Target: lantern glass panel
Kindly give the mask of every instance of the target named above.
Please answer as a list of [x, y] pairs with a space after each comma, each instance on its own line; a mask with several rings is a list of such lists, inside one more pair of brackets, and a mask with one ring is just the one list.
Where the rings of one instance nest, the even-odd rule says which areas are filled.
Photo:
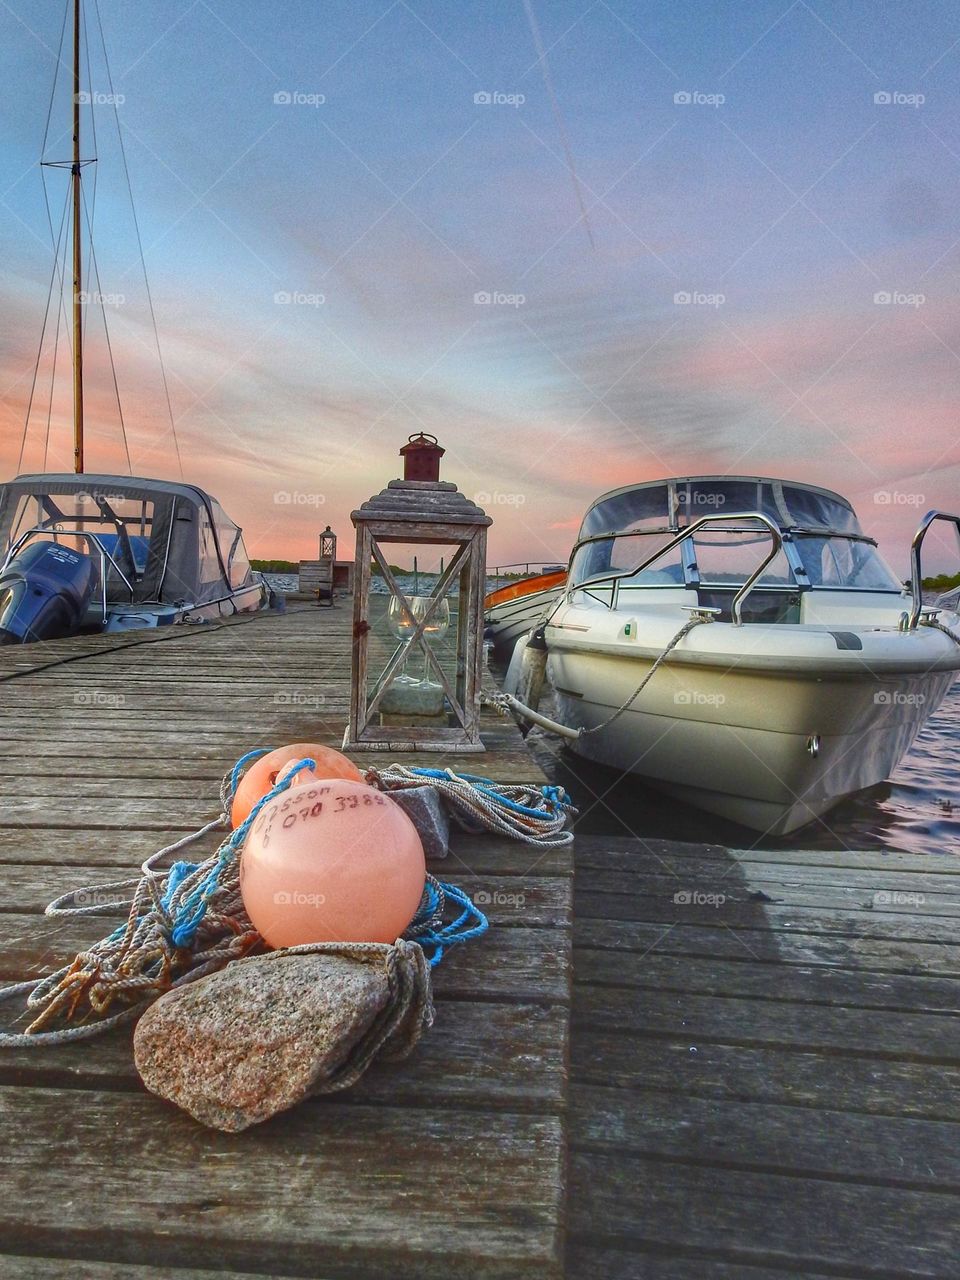
[[[449, 697], [451, 692], [462, 707], [464, 696], [463, 664], [458, 655], [461, 587], [466, 587], [467, 564], [441, 589], [442, 570], [451, 563], [458, 549], [457, 544], [376, 544], [400, 592], [394, 592], [381, 566], [374, 560], [371, 568], [366, 699], [371, 703], [387, 680], [374, 717], [375, 723], [454, 727], [458, 721]], [[386, 670], [425, 617], [423, 640], [411, 646], [405, 657], [400, 658], [388, 679]], [[427, 655], [427, 648], [436, 661], [436, 666]]]

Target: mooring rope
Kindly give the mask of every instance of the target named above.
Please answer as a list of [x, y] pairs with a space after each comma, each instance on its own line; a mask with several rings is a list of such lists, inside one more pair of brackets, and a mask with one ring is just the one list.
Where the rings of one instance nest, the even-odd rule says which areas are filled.
[[960, 636], [938, 620], [939, 619], [927, 617], [920, 620], [920, 624], [934, 629], [938, 629], [949, 637], [960, 647]]
[[[271, 790], [254, 805], [245, 821], [227, 836], [214, 854], [199, 863], [177, 862], [165, 870], [153, 865], [160, 857], [181, 850], [214, 829], [228, 825], [231, 802], [245, 768], [269, 749], [265, 748], [245, 754], [220, 783], [221, 814], [196, 831], [156, 852], [142, 864], [141, 877], [70, 891], [49, 904], [48, 915], [88, 915], [114, 911], [125, 902], [103, 903], [103, 895], [133, 887], [126, 922], [52, 974], [0, 989], [0, 1002], [25, 995], [27, 1011], [35, 1015], [23, 1033], [0, 1031], [0, 1047], [63, 1043], [91, 1037], [139, 1016], [160, 994], [214, 972], [264, 944], [246, 913], [239, 888], [240, 853], [247, 833], [262, 808], [293, 785], [299, 772], [316, 764], [308, 757], [291, 764]], [[405, 936], [422, 948], [429, 968], [436, 965], [450, 947], [486, 932], [488, 920], [460, 889], [428, 876], [418, 911]], [[443, 923], [448, 906], [459, 912], [451, 922]], [[74, 1025], [50, 1027], [58, 1018]], [[125, 1007], [110, 1012], [121, 1001]]]
[[709, 620], [708, 618], [693, 616], [680, 628], [654, 662], [631, 696], [606, 720], [595, 726], [581, 730], [581, 738], [601, 732], [612, 724], [631, 707], [670, 653], [693, 628]]
[[504, 784], [470, 774], [458, 774], [451, 769], [414, 768], [393, 764], [383, 769], [371, 768], [365, 776], [374, 785], [387, 792], [428, 785], [436, 788], [451, 814], [463, 829], [473, 833], [486, 830], [528, 843], [551, 847], [565, 845], [573, 840], [572, 831], [565, 830], [568, 816], [575, 815], [576, 810], [563, 787], [531, 784]]
[[512, 712], [551, 733], [575, 740], [601, 732], [612, 724], [631, 707], [671, 652], [694, 627], [713, 620], [711, 616], [695, 616], [690, 618], [670, 640], [632, 694], [616, 711], [600, 724], [587, 728], [572, 729], [526, 706], [515, 697], [504, 692], [482, 693], [481, 700], [484, 704], [493, 706], [501, 716]]

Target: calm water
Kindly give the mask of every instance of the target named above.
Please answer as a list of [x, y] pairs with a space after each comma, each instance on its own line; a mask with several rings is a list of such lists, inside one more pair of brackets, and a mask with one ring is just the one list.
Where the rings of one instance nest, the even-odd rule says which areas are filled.
[[591, 834], [628, 835], [720, 843], [732, 847], [780, 847], [873, 849], [951, 855], [960, 851], [960, 685], [956, 683], [891, 779], [838, 805], [820, 820], [786, 838], [762, 839], [755, 832], [701, 812], [645, 786], [636, 778], [621, 779], [617, 773], [585, 762], [557, 746], [556, 741], [534, 730], [527, 740], [543, 769], [570, 792], [581, 811], [577, 829]]

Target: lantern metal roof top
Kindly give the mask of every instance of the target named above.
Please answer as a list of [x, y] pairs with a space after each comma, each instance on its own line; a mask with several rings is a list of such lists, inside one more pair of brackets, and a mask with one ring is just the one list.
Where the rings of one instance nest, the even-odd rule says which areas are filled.
[[434, 436], [421, 432], [410, 435], [407, 444], [400, 449], [400, 455], [404, 460], [404, 478], [413, 481], [439, 481], [440, 460], [446, 451]]

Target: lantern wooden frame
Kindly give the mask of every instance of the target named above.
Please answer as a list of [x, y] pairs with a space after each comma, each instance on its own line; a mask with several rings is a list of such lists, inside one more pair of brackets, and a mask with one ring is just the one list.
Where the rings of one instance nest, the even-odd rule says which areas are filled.
[[[479, 700], [483, 667], [483, 607], [486, 567], [486, 531], [493, 520], [450, 483], [395, 480], [350, 516], [357, 531], [350, 717], [342, 745], [348, 750], [482, 752]], [[434, 603], [419, 621], [412, 635], [398, 646], [371, 691], [367, 686], [369, 649], [371, 564], [375, 561], [391, 594], [410, 609], [410, 601], [391, 571], [380, 547], [389, 543], [456, 546], [456, 551], [431, 592]], [[437, 676], [456, 725], [375, 724], [382, 699], [405, 660], [414, 653], [424, 654], [427, 667]], [[435, 608], [446, 596], [447, 589], [458, 576], [460, 584], [456, 639], [456, 677], [452, 683], [429, 643], [421, 638]]]
[[328, 559], [332, 562], [336, 562], [337, 540], [337, 534], [332, 531], [329, 524], [319, 535], [319, 539], [318, 556], [320, 560]]

